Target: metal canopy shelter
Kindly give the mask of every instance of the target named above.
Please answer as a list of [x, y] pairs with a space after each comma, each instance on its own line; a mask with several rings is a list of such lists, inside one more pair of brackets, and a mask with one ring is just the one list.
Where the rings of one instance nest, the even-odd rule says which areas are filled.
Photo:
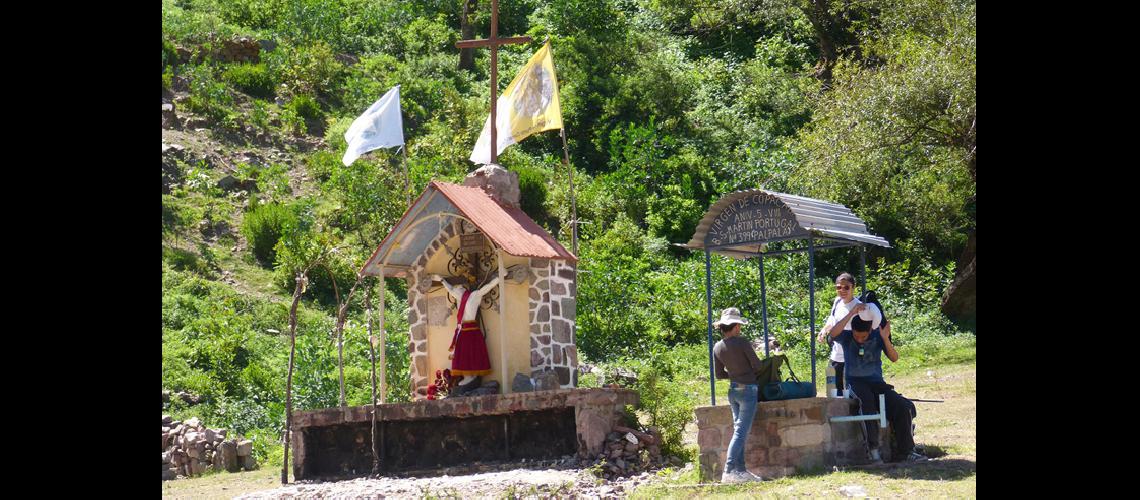
[[[815, 341], [814, 258], [815, 250], [856, 246], [860, 247], [860, 270], [862, 282], [865, 288], [865, 249], [867, 244], [890, 248], [889, 243], [883, 238], [869, 233], [865, 223], [844, 206], [815, 199], [757, 189], [734, 192], [725, 196], [711, 206], [699, 223], [691, 240], [682, 246], [691, 249], [703, 249], [705, 254], [707, 323], [707, 332], [711, 394], [711, 404], [715, 406], [715, 377], [713, 365], [711, 273], [711, 252], [739, 259], [756, 257], [759, 262], [765, 353], [767, 357], [769, 333], [767, 321], [764, 256], [807, 252], [809, 259], [809, 284], [810, 336], [813, 389], [816, 381]], [[768, 243], [807, 239], [807, 246], [786, 250], [767, 252]]]

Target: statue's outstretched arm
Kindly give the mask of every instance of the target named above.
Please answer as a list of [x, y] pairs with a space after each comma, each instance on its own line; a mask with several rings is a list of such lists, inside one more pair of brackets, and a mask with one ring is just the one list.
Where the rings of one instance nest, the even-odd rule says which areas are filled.
[[499, 283], [500, 278], [496, 275], [492, 280], [482, 287], [474, 293], [480, 297], [487, 293], [495, 286]]
[[458, 300], [462, 298], [462, 292], [442, 278], [439, 274], [434, 274], [430, 276], [434, 280], [440, 281], [446, 290], [454, 297]]

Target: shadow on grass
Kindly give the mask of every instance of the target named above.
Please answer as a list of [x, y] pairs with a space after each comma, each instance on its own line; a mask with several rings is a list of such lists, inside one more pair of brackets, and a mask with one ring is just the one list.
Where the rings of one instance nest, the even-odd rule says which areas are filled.
[[911, 462], [889, 463], [881, 465], [873, 465], [841, 467], [841, 471], [859, 471], [891, 479], [932, 480], [961, 480], [976, 474], [976, 461], [962, 458], [943, 458], [919, 462]]

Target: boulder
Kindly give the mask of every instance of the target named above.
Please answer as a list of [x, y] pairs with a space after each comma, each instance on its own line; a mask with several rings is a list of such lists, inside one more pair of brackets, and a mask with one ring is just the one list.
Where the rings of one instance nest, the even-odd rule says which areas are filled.
[[[162, 424], [164, 427], [168, 427], [172, 425], [173, 420], [170, 415], [162, 415]], [[164, 391], [164, 401], [169, 400], [169, 393], [166, 391]]]
[[174, 469], [167, 468], [163, 468], [162, 473], [162, 480], [164, 481], [169, 480], [173, 480], [177, 478], [177, 475]]
[[511, 172], [496, 164], [487, 164], [469, 174], [463, 182], [464, 186], [480, 188], [489, 196], [499, 204], [510, 207], [519, 208], [520, 191], [517, 172]]
[[207, 428], [203, 431], [202, 438], [209, 443], [215, 442], [216, 431], [212, 429]]
[[191, 460], [189, 474], [195, 476], [203, 474], [207, 468], [207, 463], [197, 460]]
[[512, 385], [512, 392], [530, 392], [534, 391], [534, 384], [529, 377], [521, 373], [516, 373]]
[[[186, 426], [193, 428], [197, 428], [201, 426], [200, 420], [196, 417], [193, 417], [186, 421]], [[180, 397], [181, 396], [186, 393], [180, 393]]]
[[240, 470], [240, 463], [238, 462], [237, 449], [237, 444], [233, 441], [223, 441], [219, 447], [219, 453], [221, 456], [221, 467], [230, 472], [236, 472]]
[[256, 461], [252, 455], [240, 457], [241, 465], [242, 469], [249, 471], [254, 470], [258, 467]]
[[173, 103], [162, 103], [162, 129], [170, 129], [177, 128], [180, 124], [177, 118], [174, 105]]
[[534, 391], [554, 390], [559, 388], [558, 374], [554, 371], [550, 370], [546, 370], [538, 373], [533, 377], [534, 381]]
[[240, 457], [248, 456], [252, 454], [253, 442], [250, 440], [243, 440], [237, 443], [236, 454]]

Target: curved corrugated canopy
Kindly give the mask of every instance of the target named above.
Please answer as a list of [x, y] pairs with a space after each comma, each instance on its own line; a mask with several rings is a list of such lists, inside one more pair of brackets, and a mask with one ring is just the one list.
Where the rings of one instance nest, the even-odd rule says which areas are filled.
[[384, 275], [401, 277], [426, 250], [439, 233], [441, 227], [452, 222], [450, 215], [459, 215], [471, 222], [498, 247], [513, 256], [576, 261], [578, 259], [520, 209], [499, 205], [481, 189], [432, 180], [428, 187], [404, 214], [361, 270], [366, 275], [379, 276], [381, 263], [385, 266]]
[[738, 257], [757, 254], [760, 244], [797, 239], [804, 239], [811, 235], [825, 239], [890, 247], [884, 238], [869, 233], [865, 223], [845, 206], [820, 200], [782, 193], [755, 189], [735, 192], [723, 197], [711, 206], [699, 223], [691, 240], [683, 246], [692, 249], [702, 249], [708, 247], [710, 251]]

